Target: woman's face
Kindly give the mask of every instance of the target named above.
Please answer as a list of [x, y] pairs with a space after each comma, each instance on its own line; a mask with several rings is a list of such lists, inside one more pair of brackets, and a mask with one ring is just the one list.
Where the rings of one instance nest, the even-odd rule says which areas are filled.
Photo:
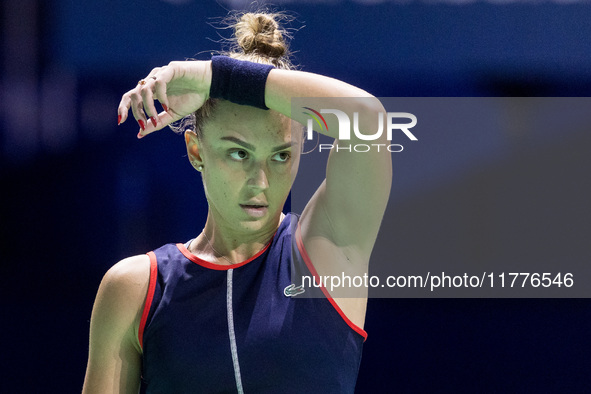
[[[197, 143], [200, 162], [204, 167], [202, 174], [206, 196], [208, 200], [210, 212], [217, 225], [230, 226], [235, 230], [244, 231], [273, 230], [277, 224], [297, 171], [300, 155], [300, 138], [292, 138], [290, 119], [274, 111], [238, 105], [223, 101], [216, 106], [213, 116], [204, 125], [202, 136]], [[294, 133], [302, 134], [298, 127]]]

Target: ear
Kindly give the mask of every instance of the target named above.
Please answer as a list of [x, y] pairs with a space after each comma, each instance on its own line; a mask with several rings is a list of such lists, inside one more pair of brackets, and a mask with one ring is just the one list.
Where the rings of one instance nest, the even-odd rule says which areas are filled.
[[188, 157], [192, 166], [199, 171], [200, 166], [202, 166], [203, 162], [200, 155], [199, 148], [199, 141], [196, 133], [191, 130], [187, 130], [184, 135], [186, 144]]

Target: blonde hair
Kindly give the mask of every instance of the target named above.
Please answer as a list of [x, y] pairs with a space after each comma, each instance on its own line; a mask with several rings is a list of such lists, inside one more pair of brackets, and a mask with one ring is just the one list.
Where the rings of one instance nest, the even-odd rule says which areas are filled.
[[[230, 49], [217, 52], [218, 54], [241, 60], [272, 65], [281, 69], [295, 69], [290, 59], [290, 53], [286, 39], [290, 37], [287, 31], [282, 28], [277, 22], [288, 18], [285, 14], [266, 12], [248, 12], [239, 14], [231, 14], [224, 22], [228, 28], [233, 28], [234, 32], [233, 37], [227, 41]], [[212, 116], [218, 100], [209, 98], [203, 106], [183, 120], [181, 127], [171, 127], [176, 131], [182, 131], [186, 129], [191, 129], [196, 132], [198, 137], [201, 138], [204, 124], [208, 118]]]

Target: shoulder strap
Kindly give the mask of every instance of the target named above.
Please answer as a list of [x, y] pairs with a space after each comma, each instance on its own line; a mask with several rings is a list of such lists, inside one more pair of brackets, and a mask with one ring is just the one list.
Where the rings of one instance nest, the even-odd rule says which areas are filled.
[[139, 343], [141, 348], [143, 348], [143, 334], [153, 299], [156, 285], [157, 277], [157, 260], [156, 256], [153, 252], [149, 252], [148, 255], [150, 259], [150, 275], [148, 291], [146, 298], [140, 323], [138, 331], [138, 337]]

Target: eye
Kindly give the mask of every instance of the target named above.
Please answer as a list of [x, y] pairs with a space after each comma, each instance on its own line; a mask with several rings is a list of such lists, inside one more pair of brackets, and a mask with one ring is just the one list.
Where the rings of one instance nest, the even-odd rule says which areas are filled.
[[245, 160], [248, 156], [248, 153], [244, 150], [234, 150], [229, 153], [229, 156], [233, 159], [239, 161]]
[[286, 162], [290, 159], [291, 155], [290, 152], [286, 151], [281, 151], [283, 152], [279, 152], [272, 156], [274, 161], [282, 162]]

